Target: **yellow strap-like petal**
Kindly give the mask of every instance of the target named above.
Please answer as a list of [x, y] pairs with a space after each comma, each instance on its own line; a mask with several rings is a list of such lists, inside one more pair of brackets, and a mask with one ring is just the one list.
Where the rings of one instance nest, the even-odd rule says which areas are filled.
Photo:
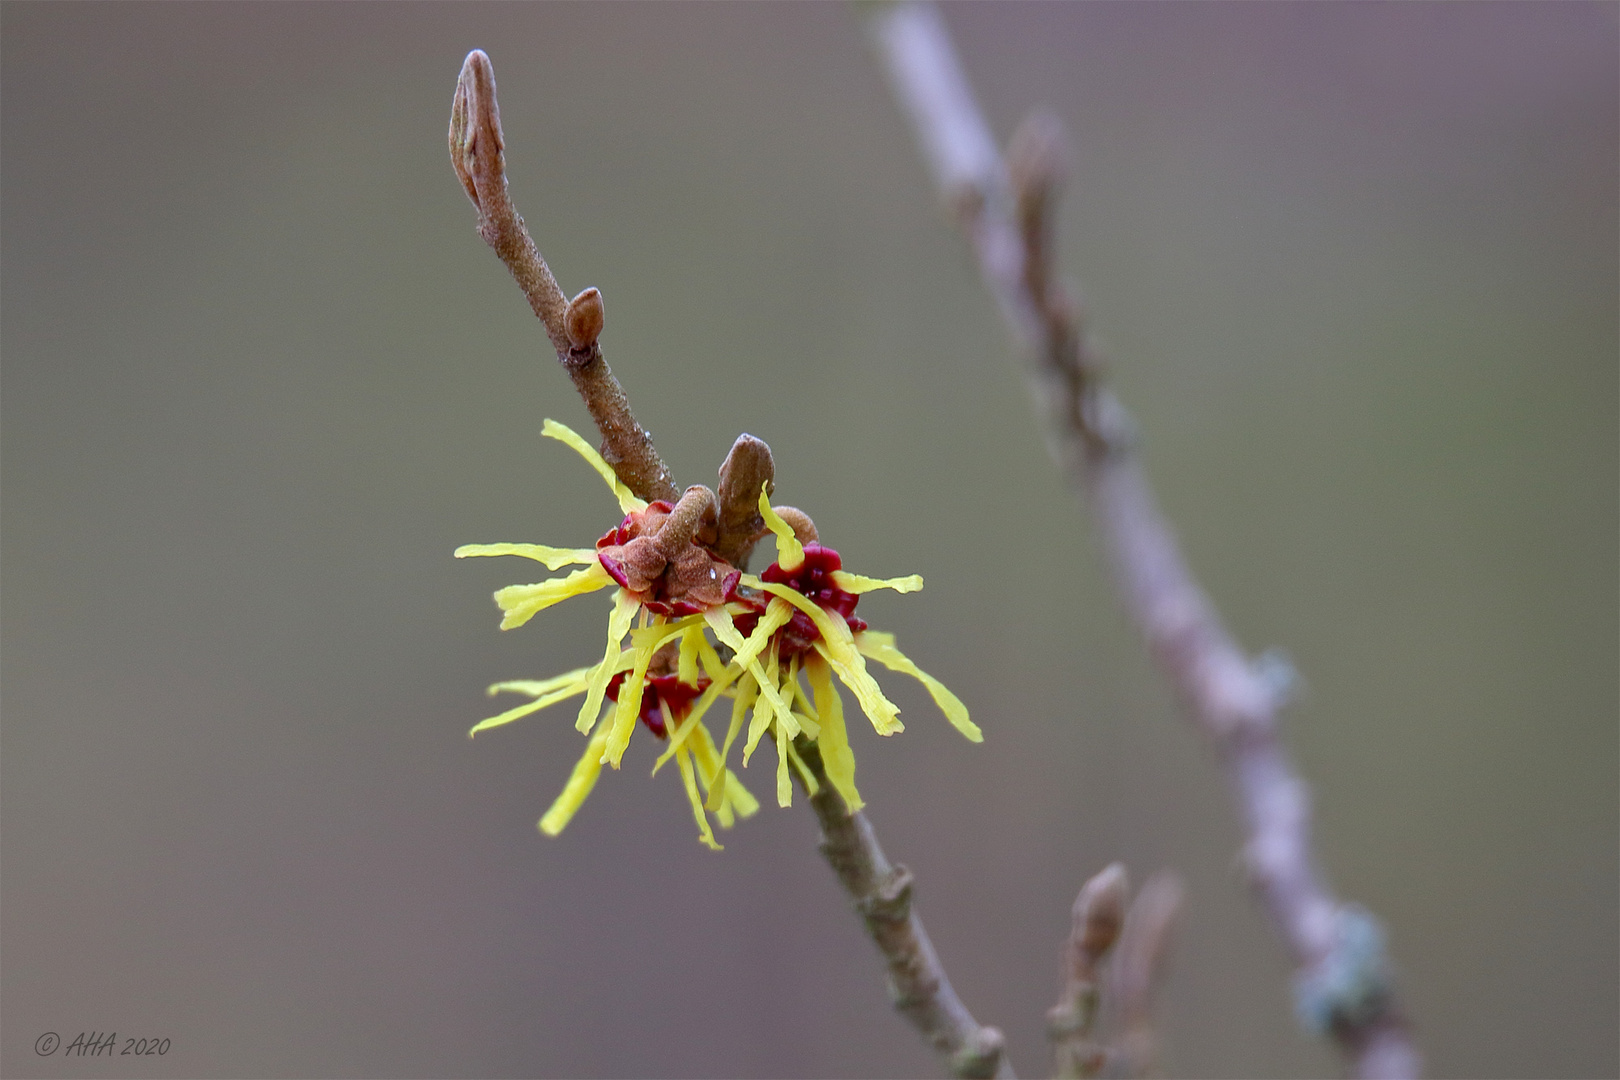
[[[776, 688], [776, 680], [767, 678], [757, 659], [745, 664], [744, 669], [754, 676], [761, 695], [769, 705], [780, 721], [788, 725], [791, 735], [797, 735], [800, 728], [787, 702], [782, 699]], [[703, 616], [720, 641], [741, 653], [746, 643], [735, 626], [730, 612], [722, 606], [705, 612]], [[751, 737], [750, 744], [758, 740], [756, 735]]]
[[754, 815], [759, 810], [759, 803], [734, 772], [727, 770], [725, 774], [726, 781], [725, 790], [725, 802], [732, 806], [739, 817], [746, 819]]
[[776, 513], [770, 504], [767, 492], [768, 480], [761, 490], [758, 505], [762, 516], [768, 528], [775, 534], [778, 556], [777, 563], [783, 570], [790, 571], [798, 568], [804, 561], [803, 546], [798, 540], [790, 525]]
[[[696, 727], [696, 734], [685, 744], [693, 760], [700, 786], [705, 794], [704, 810], [714, 814], [722, 829], [730, 829], [736, 821], [733, 809], [725, 798], [724, 770], [720, 767], [714, 745], [704, 724]], [[709, 804], [719, 789], [719, 806], [711, 811]]]
[[513, 690], [534, 695], [535, 700], [480, 722], [469, 731], [469, 737], [475, 736], [479, 731], [509, 723], [585, 691], [591, 669], [584, 667], [549, 680], [534, 682], [523, 681], [494, 684], [490, 689], [491, 694], [501, 690]]
[[598, 472], [613, 491], [623, 512], [628, 513], [645, 509], [647, 503], [633, 494], [623, 483], [597, 450], [571, 429], [564, 425], [548, 418], [544, 421], [542, 434], [565, 443], [578, 453]]
[[583, 755], [577, 763], [562, 792], [538, 823], [539, 830], [549, 836], [557, 836], [573, 817], [594, 786], [599, 776], [601, 749], [606, 740], [606, 731], [605, 727], [592, 736]]
[[818, 654], [806, 658], [805, 671], [813, 690], [821, 723], [821, 735], [817, 742], [828, 779], [852, 813], [865, 805], [854, 784], [855, 762], [844, 722], [841, 700], [830, 674], [827, 661]]
[[469, 737], [473, 737], [481, 731], [506, 724], [525, 717], [571, 695], [572, 694], [562, 694], [549, 697], [542, 697], [481, 721], [469, 730]]
[[[691, 741], [691, 750], [694, 759], [706, 773], [710, 797], [705, 803], [706, 809], [716, 809], [717, 814], [734, 811], [736, 815], [747, 819], [760, 809], [757, 801], [725, 765], [706, 727], [700, 727]], [[724, 816], [720, 819], [725, 827], [731, 827]], [[718, 809], [709, 806], [718, 799]]]
[[637, 643], [635, 647], [635, 666], [620, 687], [608, 741], [603, 752], [604, 762], [616, 769], [620, 767], [624, 753], [636, 724], [645, 687], [646, 674], [653, 656], [663, 644], [684, 632], [684, 627], [680, 625], [661, 624], [653, 627], [632, 631], [632, 637]]
[[795, 712], [794, 717], [804, 735], [813, 741], [819, 738], [820, 727], [818, 721], [808, 714]]
[[587, 689], [587, 696], [576, 721], [576, 728], [582, 732], [589, 731], [596, 720], [604, 699], [607, 685], [618, 669], [623, 639], [629, 632], [634, 615], [640, 606], [638, 601], [622, 588], [614, 594], [614, 606], [609, 618], [606, 649], [603, 660], [593, 670]]
[[761, 582], [762, 589], [793, 604], [812, 618], [821, 634], [821, 639], [815, 645], [816, 650], [827, 658], [840, 679], [851, 689], [878, 734], [888, 736], [904, 729], [897, 717], [899, 709], [885, 697], [876, 682], [866, 670], [864, 660], [854, 646], [848, 625], [842, 617], [833, 617], [817, 604], [787, 586]]
[[[666, 729], [669, 733], [669, 745], [656, 761], [653, 770], [654, 776], [669, 759], [676, 749], [685, 742], [695, 726], [702, 731], [701, 719], [711, 706], [726, 690], [739, 673], [736, 668], [721, 673], [721, 678], [711, 683], [692, 707], [687, 717], [677, 726], [666, 723]], [[667, 710], [667, 704], [661, 701], [659, 705]]]
[[487, 688], [487, 695], [492, 696], [502, 692], [513, 692], [527, 694], [532, 697], [542, 696], [578, 682], [583, 687], [592, 668], [581, 668], [544, 680], [512, 680], [496, 683]]
[[789, 772], [789, 742], [785, 729], [780, 725], [776, 725], [776, 746], [778, 757], [778, 765], [776, 775], [778, 805], [783, 808], [791, 807], [792, 798], [792, 787]]
[[505, 614], [500, 625], [501, 630], [514, 628], [524, 624], [540, 611], [572, 597], [595, 591], [614, 584], [613, 579], [597, 561], [564, 577], [531, 584], [508, 586], [497, 591], [493, 598]]
[[[720, 764], [726, 766], [730, 749], [741, 730], [747, 714], [748, 706], [757, 698], [757, 684], [751, 674], [740, 679], [733, 704], [730, 724], [720, 751]], [[712, 790], [706, 804], [712, 811], [721, 804], [722, 793]]]
[[711, 680], [718, 680], [726, 669], [726, 665], [722, 662], [716, 649], [708, 641], [707, 637], [700, 634], [696, 637], [698, 657], [704, 672]]
[[819, 725], [816, 712], [806, 695], [798, 678], [799, 662], [796, 657], [790, 664], [787, 676], [782, 685], [782, 695], [791, 707], [798, 706], [793, 713], [803, 732], [813, 742], [819, 737]]
[[469, 544], [458, 547], [453, 554], [457, 558], [513, 555], [532, 559], [544, 563], [548, 569], [555, 571], [565, 565], [578, 564], [588, 564], [598, 560], [594, 549], [567, 549], [535, 544], [503, 543], [489, 544]]
[[809, 718], [813, 721], [819, 721], [819, 714], [811, 698], [806, 693], [803, 687], [795, 677], [793, 684], [793, 703], [800, 714]]
[[923, 589], [923, 579], [919, 574], [887, 579], [878, 579], [850, 573], [838, 569], [829, 575], [836, 586], [849, 593], [859, 594], [878, 589], [891, 589], [903, 593], [915, 592]]
[[[790, 738], [797, 736], [802, 730], [797, 718], [793, 714], [786, 700], [781, 696], [775, 681], [775, 676], [773, 672], [760, 686], [760, 696], [769, 703], [775, 716], [775, 722], [784, 726]], [[750, 669], [758, 678], [761, 671], [757, 661]]]
[[765, 614], [761, 617], [741, 649], [737, 650], [734, 662], [746, 668], [763, 650], [776, 630], [791, 620], [794, 610], [791, 605], [772, 600], [768, 605]]
[[687, 629], [683, 634], [678, 651], [677, 666], [677, 675], [680, 681], [696, 687], [699, 677], [698, 643], [705, 638], [701, 628], [694, 626]]
[[759, 689], [760, 699], [756, 704], [743, 751], [743, 764], [746, 768], [764, 732], [768, 730], [777, 714], [775, 702], [781, 700], [776, 681], [778, 675], [776, 650], [774, 646], [767, 649], [762, 669], [758, 663], [750, 666]]
[[819, 783], [810, 771], [795, 747], [791, 742], [788, 746], [790, 759], [809, 795], [813, 798], [819, 791]]
[[704, 806], [696, 785], [690, 756], [684, 747], [677, 752], [677, 763], [693, 814], [699, 828], [701, 841], [712, 850], [722, 850], [722, 846], [715, 839], [705, 813]]
[[982, 730], [970, 720], [967, 708], [952, 692], [936, 679], [920, 669], [907, 657], [896, 648], [893, 634], [868, 631], [854, 637], [854, 645], [862, 654], [875, 660], [892, 670], [910, 675], [922, 682], [935, 702], [953, 726], [964, 736], [973, 742], [983, 742]]
[[731, 613], [725, 606], [706, 610], [703, 616], [719, 641], [739, 652], [744, 646], [744, 640], [734, 623]]

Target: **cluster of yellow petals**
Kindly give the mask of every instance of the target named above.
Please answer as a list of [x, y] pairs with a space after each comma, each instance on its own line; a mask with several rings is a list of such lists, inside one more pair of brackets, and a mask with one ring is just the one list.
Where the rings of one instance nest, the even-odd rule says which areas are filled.
[[[675, 643], [678, 681], [695, 688], [705, 676], [709, 684], [679, 718], [660, 700], [668, 744], [653, 768], [654, 774], [674, 757], [704, 844], [720, 849], [707, 818], [711, 813], [724, 829], [756, 812], [759, 804], [727, 766], [730, 749], [744, 730], [743, 766], [768, 731], [777, 751], [776, 786], [779, 806], [791, 805], [791, 767], [813, 795], [817, 782], [792, 745], [801, 734], [818, 745], [828, 779], [852, 812], [864, 805], [854, 782], [855, 765], [834, 676], [850, 689], [880, 736], [902, 731], [898, 711], [866, 669], [866, 659], [919, 679], [950, 722], [972, 742], [983, 741], [960, 699], [897, 650], [892, 635], [868, 630], [853, 633], [846, 621], [789, 587], [742, 574], [741, 583], [771, 598], [746, 638], [733, 619], [754, 609], [726, 603], [697, 614], [674, 616], [651, 613], [623, 588], [615, 588], [602, 661], [546, 680], [501, 682], [488, 691], [524, 693], [532, 700], [476, 724], [470, 734], [515, 721], [557, 703], [584, 694], [575, 727], [590, 739], [565, 788], [538, 824], [542, 832], [555, 836], [566, 826], [594, 786], [604, 764], [617, 769], [638, 722], [650, 664], [658, 650]], [[537, 613], [568, 598], [617, 585], [591, 549], [571, 549], [532, 544], [501, 543], [461, 546], [455, 557], [510, 555], [533, 559], [553, 571], [575, 564], [584, 568], [539, 583], [509, 586], [494, 593], [505, 629], [523, 625]], [[647, 504], [628, 490], [594, 448], [568, 427], [547, 419], [542, 433], [570, 445], [605, 479], [626, 514], [646, 509]], [[776, 538], [779, 566], [791, 571], [803, 563], [804, 549], [761, 491], [759, 509]], [[811, 619], [820, 635], [810, 650], [785, 658], [778, 654], [779, 631], [799, 610]], [[882, 588], [911, 593], [923, 587], [920, 576], [877, 580], [836, 570], [830, 576], [839, 589], [856, 594]], [[730, 721], [718, 746], [703, 720], [720, 697], [730, 698]], [[616, 703], [603, 710], [610, 682], [624, 672]], [[705, 632], [733, 653], [724, 660]]]

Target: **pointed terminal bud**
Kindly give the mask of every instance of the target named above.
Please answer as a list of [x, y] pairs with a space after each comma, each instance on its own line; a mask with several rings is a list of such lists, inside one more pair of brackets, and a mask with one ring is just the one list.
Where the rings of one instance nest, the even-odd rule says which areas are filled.
[[1083, 958], [1089, 967], [1094, 967], [1116, 942], [1124, 921], [1128, 888], [1127, 872], [1122, 864], [1114, 863], [1089, 880], [1080, 892], [1073, 907], [1073, 944], [1079, 954], [1074, 959], [1078, 962]]
[[582, 291], [569, 302], [565, 314], [565, 330], [572, 346], [577, 350], [588, 350], [594, 346], [604, 326], [604, 310], [600, 292], [593, 286]]
[[481, 212], [488, 212], [479, 194], [480, 187], [493, 194], [491, 187], [504, 188], [504, 141], [501, 131], [492, 64], [483, 50], [474, 49], [467, 56], [457, 82], [449, 131], [449, 149], [454, 169], [468, 196]]

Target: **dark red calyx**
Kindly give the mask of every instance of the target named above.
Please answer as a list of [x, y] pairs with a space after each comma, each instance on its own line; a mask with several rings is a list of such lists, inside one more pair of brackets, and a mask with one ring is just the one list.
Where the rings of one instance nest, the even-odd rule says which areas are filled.
[[[663, 740], [668, 735], [660, 703], [668, 704], [670, 715], [678, 721], [689, 712], [693, 701], [710, 685], [711, 679], [700, 675], [697, 687], [682, 682], [676, 674], [646, 677], [639, 710], [640, 719], [655, 736]], [[616, 702], [628, 672], [621, 672], [612, 677], [606, 691], [607, 698]]]
[[[775, 562], [760, 575], [763, 582], [788, 586], [846, 621], [852, 633], [868, 629], [865, 621], [853, 615], [860, 596], [838, 588], [830, 575], [841, 568], [841, 556], [833, 549], [813, 543], [804, 546], [804, 562], [792, 571], [784, 570]], [[778, 652], [783, 658], [807, 652], [821, 636], [813, 620], [803, 611], [795, 610], [790, 621], [778, 631]], [[757, 626], [758, 618], [765, 610], [769, 595], [728, 595], [727, 600], [737, 600], [757, 609], [758, 614], [735, 614], [734, 620], [740, 632], [747, 635]]]
[[847, 619], [852, 615], [859, 600], [858, 595], [838, 588], [830, 575], [841, 568], [841, 558], [835, 550], [813, 543], [804, 546], [804, 559], [800, 566], [791, 571], [784, 570], [775, 562], [760, 575], [764, 582], [787, 585], [827, 609], [835, 612]]
[[649, 504], [644, 510], [629, 512], [617, 526], [602, 536], [596, 543], [597, 549], [612, 546], [621, 546], [640, 536], [656, 533], [665, 519], [673, 510], [673, 504], [663, 500], [658, 500]]

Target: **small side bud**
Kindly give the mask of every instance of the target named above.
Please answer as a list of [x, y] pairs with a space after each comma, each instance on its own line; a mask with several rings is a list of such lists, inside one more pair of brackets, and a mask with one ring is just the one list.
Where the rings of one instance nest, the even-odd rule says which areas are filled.
[[803, 511], [791, 506], [780, 506], [774, 508], [779, 517], [790, 527], [800, 544], [819, 543], [819, 535], [811, 518]]
[[1028, 115], [1015, 131], [1009, 142], [1006, 157], [1010, 180], [1021, 201], [1027, 198], [1043, 200], [1054, 194], [1066, 178], [1071, 154], [1068, 137], [1060, 119], [1050, 110], [1040, 109]]
[[600, 292], [593, 286], [582, 291], [569, 302], [565, 314], [565, 331], [574, 349], [587, 350], [594, 346], [604, 326], [604, 310]]

